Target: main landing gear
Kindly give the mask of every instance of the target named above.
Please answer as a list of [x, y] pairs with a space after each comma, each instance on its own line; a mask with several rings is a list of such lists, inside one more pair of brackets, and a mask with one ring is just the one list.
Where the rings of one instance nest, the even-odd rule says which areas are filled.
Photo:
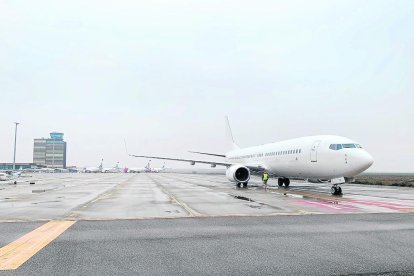
[[333, 185], [331, 188], [331, 194], [334, 195], [342, 195], [342, 191], [341, 187], [337, 185]]
[[242, 185], [244, 187], [242, 188], [247, 188], [247, 184], [249, 183], [246, 182], [244, 183], [239, 183], [235, 184], [237, 185], [237, 188], [241, 188]]
[[278, 178], [278, 186], [281, 187], [282, 187], [284, 184], [286, 188], [289, 187], [290, 183], [290, 179], [286, 178]]

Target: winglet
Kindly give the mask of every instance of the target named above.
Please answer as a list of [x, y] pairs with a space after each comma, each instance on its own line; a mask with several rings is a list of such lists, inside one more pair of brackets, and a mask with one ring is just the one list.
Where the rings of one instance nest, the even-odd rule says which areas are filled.
[[227, 146], [230, 150], [236, 150], [241, 148], [236, 144], [235, 144], [233, 136], [230, 125], [229, 121], [228, 116], [225, 116], [225, 130]]
[[124, 142], [125, 150], [127, 155], [131, 156], [128, 152], [127, 147], [126, 140], [124, 137]]

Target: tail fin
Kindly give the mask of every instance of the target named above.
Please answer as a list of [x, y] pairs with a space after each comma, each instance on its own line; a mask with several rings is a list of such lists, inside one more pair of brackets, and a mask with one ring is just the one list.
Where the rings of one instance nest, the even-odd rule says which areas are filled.
[[99, 166], [99, 170], [101, 170], [102, 172], [103, 167], [103, 163], [104, 159], [102, 157], [101, 162]]
[[235, 150], [240, 149], [239, 146], [236, 145], [234, 141], [233, 135], [231, 129], [228, 117], [227, 115], [225, 118], [225, 130], [226, 136], [227, 148], [230, 150]]

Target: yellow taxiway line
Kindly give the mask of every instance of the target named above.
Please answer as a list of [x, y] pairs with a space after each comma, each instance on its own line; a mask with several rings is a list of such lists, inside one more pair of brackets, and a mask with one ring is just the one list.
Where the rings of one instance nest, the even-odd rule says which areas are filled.
[[16, 269], [59, 236], [75, 223], [75, 221], [51, 221], [23, 236], [0, 249], [0, 270], [12, 270]]

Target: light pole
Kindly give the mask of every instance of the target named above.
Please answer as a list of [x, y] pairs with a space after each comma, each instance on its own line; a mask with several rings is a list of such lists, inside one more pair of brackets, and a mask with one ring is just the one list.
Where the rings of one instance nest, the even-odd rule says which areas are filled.
[[13, 171], [15, 171], [15, 166], [16, 154], [16, 150], [17, 134], [17, 127], [19, 124], [18, 122], [14, 122], [15, 126], [15, 133], [14, 146], [14, 150], [13, 165]]
[[55, 150], [55, 140], [53, 137], [52, 141], [53, 145], [52, 143], [52, 166], [53, 170], [55, 168], [54, 164]]

